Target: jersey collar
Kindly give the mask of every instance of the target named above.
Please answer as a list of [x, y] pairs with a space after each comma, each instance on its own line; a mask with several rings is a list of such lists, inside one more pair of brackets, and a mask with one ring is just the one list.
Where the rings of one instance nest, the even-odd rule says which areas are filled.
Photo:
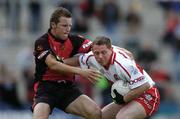
[[58, 38], [51, 33], [51, 29], [48, 29], [48, 34], [56, 41], [62, 43], [63, 43], [67, 40], [63, 40], [60, 38]]

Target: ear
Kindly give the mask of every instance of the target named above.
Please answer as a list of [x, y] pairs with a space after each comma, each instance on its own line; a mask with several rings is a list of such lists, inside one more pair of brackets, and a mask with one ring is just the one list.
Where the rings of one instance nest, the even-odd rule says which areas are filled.
[[53, 22], [51, 22], [51, 28], [54, 28], [52, 29], [56, 28], [56, 24]]

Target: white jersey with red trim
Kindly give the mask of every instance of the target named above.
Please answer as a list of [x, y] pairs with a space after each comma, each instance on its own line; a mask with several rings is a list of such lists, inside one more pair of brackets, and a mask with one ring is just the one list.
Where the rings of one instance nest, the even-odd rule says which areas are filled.
[[89, 53], [84, 54], [79, 57], [79, 60], [81, 68], [94, 68], [100, 71], [106, 78], [112, 82], [114, 82], [117, 80], [123, 80], [130, 84], [129, 85], [130, 89], [134, 89], [134, 88], [138, 87], [147, 82], [151, 85], [151, 87], [155, 84], [154, 82], [144, 69], [137, 64], [136, 63], [127, 53], [127, 52], [122, 49], [118, 47], [113, 47], [113, 53], [110, 60], [110, 64], [108, 68], [105, 68], [98, 63], [95, 59], [94, 55], [93, 54], [91, 50]]

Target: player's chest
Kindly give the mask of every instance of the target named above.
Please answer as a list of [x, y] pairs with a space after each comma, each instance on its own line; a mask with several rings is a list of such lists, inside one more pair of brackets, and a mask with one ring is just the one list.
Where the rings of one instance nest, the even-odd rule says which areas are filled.
[[62, 43], [56, 42], [51, 44], [51, 48], [54, 53], [59, 56], [63, 58], [69, 58], [73, 49], [72, 43], [68, 40], [66, 42]]
[[112, 65], [108, 68], [110, 69], [104, 69], [106, 68], [102, 67], [99, 69], [101, 73], [103, 73], [107, 78], [109, 80], [113, 82], [117, 81], [118, 80], [122, 80], [122, 78], [121, 73], [118, 72], [115, 66]]

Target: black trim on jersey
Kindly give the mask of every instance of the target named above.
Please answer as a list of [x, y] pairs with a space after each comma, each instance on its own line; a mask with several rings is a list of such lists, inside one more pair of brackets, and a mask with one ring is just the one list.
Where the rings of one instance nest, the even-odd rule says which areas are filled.
[[[36, 55], [35, 60], [36, 65], [35, 80], [33, 81], [38, 82], [36, 81], [41, 81], [43, 76], [42, 74], [44, 74], [46, 72], [47, 68], [47, 66], [43, 59], [41, 60], [38, 59]], [[39, 44], [39, 41], [41, 45], [42, 43], [46, 45], [47, 49], [51, 48], [50, 47], [47, 38], [48, 40], [48, 36], [49, 35], [45, 34], [44, 35], [40, 37], [40, 38], [36, 40], [35, 44], [35, 49], [37, 46], [36, 45]]]
[[[45, 61], [45, 59], [39, 60], [36, 56], [35, 58], [36, 68], [35, 76], [35, 80], [34, 80], [35, 82], [40, 81], [41, 81], [43, 76], [44, 75], [41, 75], [45, 73], [47, 69], [47, 64], [43, 61]], [[57, 56], [53, 51], [50, 46], [48, 39], [48, 35], [47, 33], [45, 34], [38, 39], [37, 39], [35, 43], [35, 48], [37, 47], [36, 44], [37, 46], [38, 42], [41, 42], [46, 45], [47, 50], [49, 50], [50, 54], [51, 54], [55, 57], [57, 61], [62, 62], [63, 62], [61, 58], [57, 57]], [[38, 54], [34, 53], [35, 57], [36, 55]], [[45, 58], [48, 56], [43, 57]]]

